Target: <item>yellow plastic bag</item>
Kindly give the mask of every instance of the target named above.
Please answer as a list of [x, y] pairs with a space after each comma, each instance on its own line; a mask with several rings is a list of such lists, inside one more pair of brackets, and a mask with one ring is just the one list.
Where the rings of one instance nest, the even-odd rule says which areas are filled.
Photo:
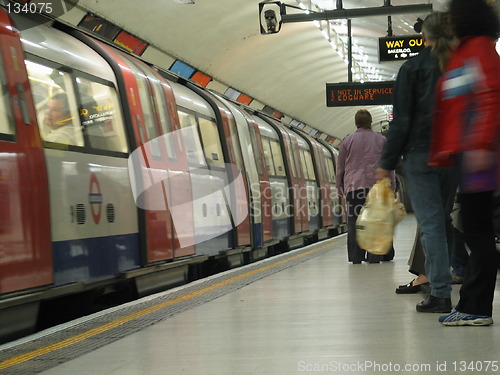
[[395, 199], [395, 194], [391, 188], [389, 179], [386, 178], [377, 182], [370, 190], [365, 203], [358, 217], [356, 224], [356, 238], [359, 246], [371, 253], [378, 255], [384, 255], [388, 253], [392, 246], [394, 231], [395, 226], [407, 215], [403, 205], [399, 201]]

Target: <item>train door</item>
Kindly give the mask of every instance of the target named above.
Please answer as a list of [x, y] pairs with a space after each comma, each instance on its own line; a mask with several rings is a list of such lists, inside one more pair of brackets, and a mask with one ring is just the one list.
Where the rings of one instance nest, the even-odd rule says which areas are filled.
[[259, 176], [256, 157], [255, 156], [257, 152], [253, 145], [250, 133], [254, 122], [252, 118], [243, 110], [226, 100], [219, 97], [220, 100], [231, 109], [236, 121], [237, 133], [237, 139], [233, 140], [233, 145], [236, 141], [239, 147], [243, 159], [249, 194], [249, 214], [252, 227], [251, 233], [252, 245], [253, 248], [258, 248], [263, 246], [263, 228], [262, 195], [260, 189]]
[[147, 78], [142, 71], [129, 60], [125, 58], [109, 47], [99, 42], [94, 42], [99, 46], [105, 58], [110, 62], [118, 78], [121, 92], [126, 94], [120, 98], [125, 102], [123, 107], [129, 109], [129, 113], [125, 114], [132, 126], [132, 154], [128, 165], [133, 169], [132, 187], [135, 192], [136, 205], [142, 209], [143, 216], [141, 221], [144, 246], [142, 250], [142, 264], [173, 258], [172, 229], [171, 219], [166, 209], [168, 205], [166, 188], [163, 182], [156, 183], [158, 177], [152, 174], [156, 165], [161, 169], [164, 156], [159, 143], [155, 141], [159, 134], [150, 97], [150, 87]]
[[[168, 241], [164, 244], [164, 249], [154, 260], [163, 260], [171, 248], [173, 257], [179, 257], [194, 254], [194, 238], [191, 183], [188, 164], [179, 130], [180, 126], [173, 93], [171, 88], [165, 79], [161, 77], [145, 64], [138, 61], [132, 62], [130, 58], [121, 55], [124, 60], [128, 61], [129, 65], [135, 67], [147, 85], [147, 90], [139, 90], [141, 94], [141, 103], [150, 103], [147, 109], [143, 110], [144, 114], [149, 113], [149, 121], [151, 125], [156, 124], [155, 128], [146, 128], [149, 150], [156, 150], [156, 155], [150, 154], [148, 162], [154, 171], [160, 171], [166, 178], [161, 177], [162, 193], [165, 204], [158, 213], [163, 216], [161, 222], [165, 225]], [[177, 131], [173, 133], [173, 124], [176, 124]], [[169, 109], [166, 94], [171, 102]]]
[[302, 167], [306, 181], [307, 204], [308, 212], [309, 230], [314, 231], [318, 230], [320, 226], [319, 197], [319, 189], [317, 183], [317, 178], [313, 162], [310, 145], [305, 140], [303, 137], [297, 135], [297, 139], [299, 146], [299, 151]]
[[259, 179], [259, 193], [261, 205], [261, 213], [262, 229], [261, 231], [263, 243], [273, 240], [272, 225], [272, 215], [271, 210], [272, 202], [271, 198], [272, 196], [268, 171], [265, 166], [262, 156], [264, 154], [259, 127], [255, 120], [251, 119], [249, 122], [249, 127], [250, 139], [252, 143], [254, 154], [256, 161], [256, 166]]
[[287, 150], [290, 168], [289, 168], [291, 173], [289, 173], [292, 187], [292, 191], [294, 195], [294, 199], [295, 233], [305, 232], [309, 230], [308, 213], [307, 205], [308, 199], [305, 176], [304, 171], [300, 162], [299, 150], [299, 146], [296, 135], [292, 133], [287, 129], [283, 129], [284, 135], [284, 141], [286, 145], [285, 149]]
[[332, 204], [330, 190], [330, 183], [327, 170], [325, 157], [324, 146], [318, 143], [314, 140], [309, 142], [313, 151], [314, 163], [317, 174], [317, 181], [319, 189], [320, 207], [321, 227], [326, 227], [331, 226], [333, 222], [332, 217]]
[[[271, 202], [272, 226], [273, 238], [276, 240], [282, 240], [288, 237], [292, 234], [293, 220], [293, 205], [290, 196], [290, 187], [285, 168], [283, 155], [284, 155], [283, 147], [278, 134], [277, 130], [266, 121], [259, 117], [254, 118], [259, 126], [260, 138], [262, 145], [262, 153], [270, 184], [270, 188], [265, 191], [266, 196], [271, 196]], [[272, 194], [268, 194], [269, 189]]]
[[155, 105], [159, 114], [161, 127], [160, 131], [164, 140], [167, 157], [165, 160], [168, 171], [172, 172], [167, 181], [168, 194], [167, 198], [168, 202], [168, 208], [171, 214], [173, 229], [173, 249], [175, 258], [195, 254], [194, 234], [193, 193], [191, 188], [192, 184], [189, 172], [189, 165], [185, 151], [186, 149], [182, 136], [180, 122], [174, 95], [173, 90], [168, 81], [154, 71], [152, 71], [158, 79], [161, 84], [161, 89], [155, 84]]
[[325, 164], [327, 172], [330, 189], [330, 197], [332, 217], [332, 225], [337, 228], [340, 223], [342, 212], [338, 195], [336, 185], [335, 165], [334, 164], [333, 156], [327, 146], [323, 146], [323, 151], [325, 158]]
[[[193, 84], [187, 83], [188, 87], [197, 93], [206, 100], [212, 107], [217, 118], [218, 133], [226, 162], [225, 167], [228, 180], [229, 193], [228, 202], [230, 209], [230, 217], [234, 228], [233, 235], [233, 241], [232, 248], [245, 247], [251, 245], [250, 230], [250, 218], [248, 214], [249, 202], [249, 197], [248, 186], [245, 180], [245, 170], [241, 153], [240, 145], [238, 139], [236, 123], [233, 115], [229, 109], [213, 96], [208, 94]], [[204, 132], [204, 127], [200, 126], [202, 141], [205, 137]], [[211, 159], [208, 154], [207, 160]]]
[[0, 294], [52, 283], [53, 278], [47, 174], [30, 88], [24, 63], [24, 54], [17, 31], [13, 28], [7, 14], [0, 8], [0, 169]]

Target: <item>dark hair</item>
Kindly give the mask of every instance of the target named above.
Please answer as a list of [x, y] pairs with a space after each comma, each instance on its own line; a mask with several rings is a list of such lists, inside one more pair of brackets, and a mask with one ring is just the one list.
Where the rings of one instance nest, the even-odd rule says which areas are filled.
[[451, 20], [455, 35], [460, 38], [468, 36], [488, 36], [496, 40], [500, 34], [500, 24], [497, 13], [494, 8], [487, 3], [486, 0], [452, 0], [449, 7], [449, 11], [451, 16]]
[[371, 129], [372, 120], [372, 116], [368, 110], [361, 109], [360, 111], [359, 109], [355, 115], [355, 124], [357, 128]]
[[60, 92], [55, 94], [51, 97], [51, 100], [56, 100], [60, 101], [63, 105], [63, 107], [64, 111], [69, 112], [69, 105], [67, 95], [64, 93]]
[[438, 61], [441, 72], [444, 71], [445, 66], [454, 44], [454, 37], [450, 29], [449, 23], [444, 13], [437, 12], [433, 12], [424, 19], [423, 26], [423, 32], [428, 40], [433, 42], [431, 49], [433, 55]]

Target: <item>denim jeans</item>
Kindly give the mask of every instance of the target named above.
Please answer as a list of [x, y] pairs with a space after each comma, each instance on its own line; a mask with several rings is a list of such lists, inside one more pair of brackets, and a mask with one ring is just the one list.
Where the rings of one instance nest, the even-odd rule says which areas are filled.
[[450, 255], [453, 248], [453, 229], [450, 216], [458, 184], [458, 171], [457, 167], [431, 168], [427, 165], [428, 154], [424, 152], [415, 152], [404, 155], [403, 168], [412, 205], [421, 233], [421, 239], [425, 257], [425, 267], [426, 275], [431, 285], [431, 294], [436, 297], [443, 298], [450, 298], [451, 288]]

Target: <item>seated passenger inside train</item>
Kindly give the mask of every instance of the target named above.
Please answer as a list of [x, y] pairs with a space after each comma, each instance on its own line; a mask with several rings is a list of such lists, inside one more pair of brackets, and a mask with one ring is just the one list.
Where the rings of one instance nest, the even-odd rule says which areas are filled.
[[73, 118], [70, 113], [67, 96], [63, 93], [57, 93], [48, 101], [45, 113], [44, 124], [47, 128], [48, 132], [45, 136], [44, 140], [48, 142], [53, 142], [65, 144], [75, 144], [76, 142], [75, 134], [73, 124]]

